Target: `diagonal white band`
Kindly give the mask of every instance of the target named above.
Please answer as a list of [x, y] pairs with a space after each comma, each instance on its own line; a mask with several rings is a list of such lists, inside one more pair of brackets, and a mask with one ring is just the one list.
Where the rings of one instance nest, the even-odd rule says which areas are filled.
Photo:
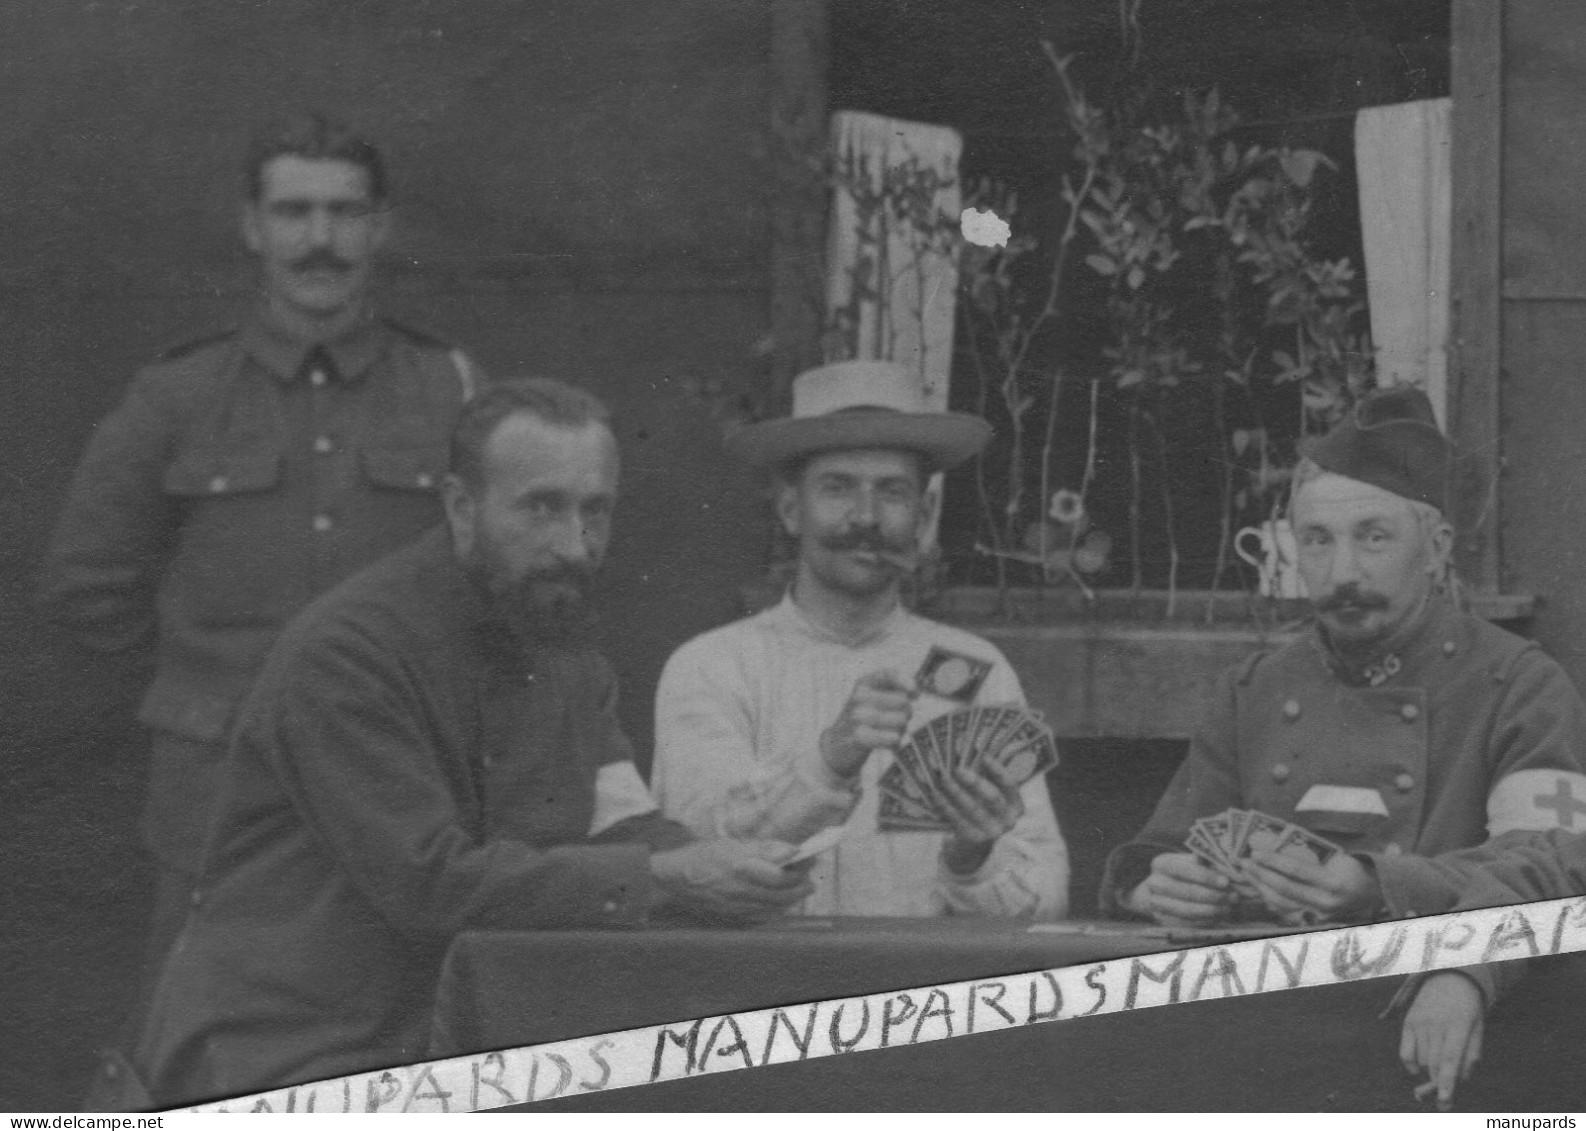
[[[183, 1109], [192, 1112], [254, 1111], [459, 1112], [522, 1104], [577, 1092], [600, 1091], [851, 1052], [922, 1043], [1029, 1025], [1156, 1006], [1415, 973], [1482, 962], [1586, 950], [1586, 896], [1413, 919], [1246, 940], [1027, 973], [724, 1015], [370, 1072]], [[906, 997], [912, 1023], [889, 1030], [877, 1022], [889, 1005], [895, 1010]]]

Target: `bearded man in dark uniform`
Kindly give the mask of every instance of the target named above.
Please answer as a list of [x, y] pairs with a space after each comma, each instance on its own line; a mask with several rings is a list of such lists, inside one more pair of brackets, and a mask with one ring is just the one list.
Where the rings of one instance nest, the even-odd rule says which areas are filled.
[[198, 865], [226, 728], [264, 652], [286, 621], [317, 595], [371, 561], [404, 544], [439, 520], [438, 486], [446, 468], [447, 436], [476, 378], [461, 351], [376, 315], [369, 300], [372, 271], [392, 225], [384, 163], [373, 145], [324, 117], [310, 116], [274, 125], [257, 136], [248, 157], [240, 230], [259, 267], [262, 294], [234, 330], [179, 347], [137, 373], [120, 405], [98, 425], [76, 475], [46, 557], [40, 595], [45, 612], [90, 648], [154, 658], [152, 681], [138, 713], [150, 736], [150, 767], [141, 830], [158, 871], [148, 947], [152, 967], [180, 924]]
[[589, 395], [558, 382], [499, 382], [463, 409], [444, 495], [448, 523], [349, 579], [307, 609], [282, 632], [238, 714], [194, 908], [165, 963], [133, 1062], [154, 1101], [167, 1105], [243, 1094], [423, 1059], [443, 956], [458, 932], [490, 928], [642, 927], [657, 914], [741, 923], [766, 919], [809, 895], [808, 863], [791, 863], [794, 846], [770, 840], [703, 840], [659, 815], [615, 716], [615, 679], [585, 630], [585, 593], [608, 544], [618, 484], [618, 452], [602, 406]]

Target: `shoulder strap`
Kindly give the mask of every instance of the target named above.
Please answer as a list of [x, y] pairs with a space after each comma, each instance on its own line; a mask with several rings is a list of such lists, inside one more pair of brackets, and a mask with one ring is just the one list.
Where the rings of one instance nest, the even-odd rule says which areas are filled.
[[185, 340], [163, 350], [156, 356], [156, 361], [173, 361], [189, 355], [206, 346], [217, 343], [233, 336], [238, 331], [234, 326], [220, 331], [205, 334], [195, 338]]
[[459, 348], [454, 348], [450, 350], [449, 356], [456, 371], [462, 390], [462, 399], [464, 403], [471, 401], [478, 391], [478, 383], [475, 371], [465, 352]]

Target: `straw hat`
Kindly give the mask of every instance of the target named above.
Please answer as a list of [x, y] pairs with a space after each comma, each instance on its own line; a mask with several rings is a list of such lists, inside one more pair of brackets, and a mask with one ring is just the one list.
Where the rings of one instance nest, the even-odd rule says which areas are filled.
[[758, 467], [776, 467], [798, 457], [834, 450], [881, 448], [913, 451], [922, 455], [934, 471], [950, 469], [976, 455], [992, 437], [991, 425], [975, 415], [927, 410], [918, 380], [905, 365], [882, 361], [850, 361], [822, 366], [800, 373], [792, 383], [792, 411], [789, 417], [745, 425], [728, 434], [724, 442], [730, 453]]

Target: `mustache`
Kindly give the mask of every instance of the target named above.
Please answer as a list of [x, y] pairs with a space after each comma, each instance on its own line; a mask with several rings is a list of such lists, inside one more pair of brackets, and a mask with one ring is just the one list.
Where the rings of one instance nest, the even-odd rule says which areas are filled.
[[1315, 609], [1320, 612], [1332, 612], [1347, 609], [1376, 610], [1388, 608], [1389, 599], [1383, 594], [1365, 591], [1355, 584], [1351, 583], [1339, 587], [1330, 594], [1313, 602]]
[[829, 535], [819, 540], [822, 547], [833, 552], [844, 552], [859, 551], [902, 556], [912, 555], [913, 546], [889, 540], [872, 531], [859, 530], [846, 533]]
[[317, 248], [291, 263], [291, 269], [296, 272], [326, 269], [344, 272], [352, 270], [352, 264], [343, 259], [328, 248]]

